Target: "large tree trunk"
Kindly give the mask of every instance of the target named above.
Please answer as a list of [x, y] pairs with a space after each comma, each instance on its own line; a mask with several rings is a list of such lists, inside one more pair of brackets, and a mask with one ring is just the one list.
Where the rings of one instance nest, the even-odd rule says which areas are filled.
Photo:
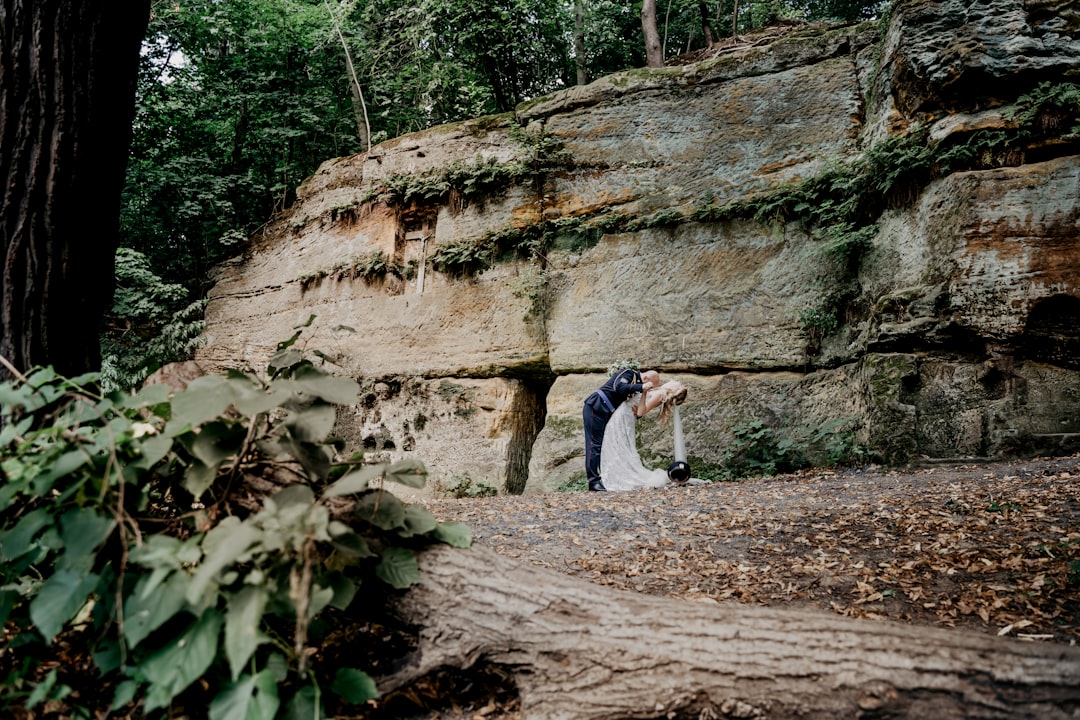
[[50, 365], [70, 376], [100, 367], [99, 331], [101, 318], [110, 305], [114, 283], [114, 256], [118, 238], [121, 193], [132, 127], [140, 45], [149, 16], [149, 0], [0, 0], [0, 250], [3, 260], [0, 290], [0, 353], [21, 370], [36, 365]]
[[844, 618], [833, 614], [730, 604], [693, 603], [614, 590], [503, 558], [484, 548], [461, 551], [442, 548], [421, 555], [421, 580], [397, 605], [404, 618], [421, 627], [420, 646], [410, 666], [379, 683], [385, 692], [441, 668], [492, 664], [511, 675], [520, 693], [523, 717], [548, 719], [685, 718], [911, 718], [945, 720], [960, 718], [1075, 718], [1080, 710], [1080, 648], [1040, 644], [955, 631]]
[[658, 68], [663, 67], [664, 63], [663, 51], [657, 27], [656, 10], [656, 0], [644, 0], [641, 12], [641, 20], [645, 44], [647, 67]]

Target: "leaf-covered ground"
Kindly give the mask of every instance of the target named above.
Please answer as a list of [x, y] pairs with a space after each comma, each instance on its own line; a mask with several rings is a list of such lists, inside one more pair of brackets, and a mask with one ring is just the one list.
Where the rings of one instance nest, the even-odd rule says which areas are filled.
[[437, 516], [470, 524], [476, 542], [518, 559], [618, 588], [703, 602], [736, 601], [761, 604], [815, 606], [849, 616], [953, 627], [1038, 641], [1076, 643], [1080, 635], [1080, 457], [930, 468], [911, 471], [819, 471], [703, 486], [616, 493], [574, 493], [427, 502]]
[[[1080, 631], [1080, 456], [1065, 458], [936, 467], [906, 471], [856, 470], [811, 472], [702, 486], [615, 493], [572, 493], [472, 499], [437, 499], [424, 502], [442, 519], [465, 522], [473, 528], [475, 542], [508, 556], [609, 586], [701, 602], [739, 602], [815, 607], [854, 617], [945, 627], [1050, 643], [1077, 643]], [[518, 718], [515, 697], [488, 670], [488, 675], [431, 678], [428, 696], [396, 705], [392, 716], [446, 720]], [[411, 692], [424, 694], [422, 683]]]

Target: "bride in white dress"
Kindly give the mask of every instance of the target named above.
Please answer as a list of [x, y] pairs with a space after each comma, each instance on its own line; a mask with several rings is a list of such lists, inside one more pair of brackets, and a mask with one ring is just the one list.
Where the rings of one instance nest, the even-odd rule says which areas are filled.
[[[653, 390], [634, 395], [618, 406], [606, 425], [600, 459], [600, 475], [603, 479], [604, 485], [609, 491], [624, 491], [668, 485], [669, 481], [666, 469], [650, 469], [643, 465], [636, 447], [636, 420], [658, 406], [664, 406], [661, 413], [674, 403], [681, 403], [686, 394], [686, 389], [679, 381], [670, 381]], [[653, 371], [643, 374], [643, 379], [655, 386], [659, 383], [659, 375]]]

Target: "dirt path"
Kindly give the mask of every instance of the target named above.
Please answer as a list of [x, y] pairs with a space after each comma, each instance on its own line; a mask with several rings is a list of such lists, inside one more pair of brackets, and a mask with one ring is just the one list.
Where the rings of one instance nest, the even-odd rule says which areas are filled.
[[858, 470], [804, 473], [705, 486], [613, 493], [570, 493], [476, 499], [437, 499], [424, 502], [441, 518], [471, 525], [476, 542], [503, 554], [600, 583], [641, 592], [707, 602], [731, 601], [813, 606], [856, 617], [949, 626], [1043, 642], [1077, 643], [1080, 633], [1080, 456], [1066, 458], [936, 467], [907, 471]]

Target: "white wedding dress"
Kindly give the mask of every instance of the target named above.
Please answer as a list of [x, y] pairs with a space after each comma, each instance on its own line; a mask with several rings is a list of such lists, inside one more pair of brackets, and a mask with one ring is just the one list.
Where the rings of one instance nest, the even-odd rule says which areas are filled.
[[606, 425], [600, 459], [600, 473], [603, 486], [610, 491], [625, 491], [643, 488], [653, 488], [669, 485], [666, 469], [648, 469], [642, 464], [636, 445], [636, 418], [633, 411], [642, 397], [640, 393], [630, 397], [617, 408]]

